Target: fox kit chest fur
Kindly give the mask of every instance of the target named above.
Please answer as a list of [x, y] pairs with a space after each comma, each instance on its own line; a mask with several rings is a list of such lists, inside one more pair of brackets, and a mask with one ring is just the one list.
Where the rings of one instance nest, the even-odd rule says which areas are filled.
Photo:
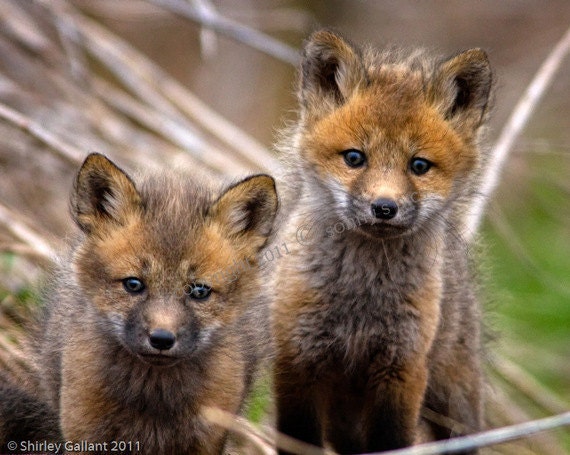
[[[111, 441], [127, 441], [126, 452], [140, 453], [219, 454], [223, 449], [227, 433], [221, 428], [210, 424], [202, 417], [207, 406], [238, 414], [251, 384], [257, 361], [267, 338], [265, 306], [259, 294], [260, 282], [254, 265], [271, 229], [277, 203], [273, 179], [267, 176], [253, 176], [220, 192], [180, 178], [153, 176], [135, 182], [102, 155], [89, 155], [79, 172], [72, 197], [72, 215], [83, 233], [67, 258], [62, 261], [49, 294], [38, 340], [38, 362], [43, 368], [41, 382], [44, 398], [59, 414], [62, 433], [66, 441], [85, 441], [108, 444], [106, 450], [111, 451]], [[245, 260], [253, 266], [241, 268], [235, 280], [228, 271]]]
[[479, 149], [480, 128], [486, 117], [491, 75], [486, 55], [480, 50], [469, 50], [447, 60], [430, 59], [420, 54], [378, 53], [369, 49], [361, 50], [331, 32], [317, 32], [307, 43], [302, 64], [299, 96], [301, 107], [299, 123], [284, 143], [289, 172], [285, 184], [287, 221], [279, 234], [279, 242], [287, 242], [290, 253], [275, 263], [272, 322], [277, 351], [274, 374], [279, 430], [296, 438], [318, 445], [328, 445], [340, 453], [372, 452], [408, 446], [416, 442], [422, 405], [442, 417], [428, 428], [432, 438], [443, 439], [453, 434], [477, 431], [481, 426], [480, 316], [469, 269], [467, 248], [460, 236], [461, 222], [476, 187], [482, 159]]

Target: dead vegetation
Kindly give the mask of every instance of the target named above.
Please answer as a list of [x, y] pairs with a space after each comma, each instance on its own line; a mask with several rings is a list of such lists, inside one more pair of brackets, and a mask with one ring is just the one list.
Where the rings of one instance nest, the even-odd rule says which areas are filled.
[[[20, 324], [33, 309], [33, 296], [24, 296], [38, 281], [71, 228], [66, 214], [69, 187], [76, 168], [88, 152], [97, 151], [132, 169], [140, 163], [160, 167], [182, 166], [201, 174], [230, 177], [253, 171], [278, 169], [277, 160], [271, 152], [200, 100], [183, 85], [96, 18], [117, 13], [118, 3], [106, 2], [88, 8], [85, 3], [60, 0], [39, 0], [27, 2], [3, 0], [0, 4], [0, 257], [2, 272], [0, 278], [0, 367], [24, 383], [31, 366], [22, 347], [25, 336]], [[520, 365], [498, 353], [491, 358], [488, 415], [490, 429], [561, 413], [559, 418], [518, 429], [515, 442], [491, 446], [486, 453], [559, 455], [566, 451], [569, 435], [566, 430], [525, 438], [520, 436], [549, 427], [569, 426], [569, 405], [554, 391], [542, 385]], [[186, 2], [182, 0], [151, 0], [129, 4], [130, 13], [166, 10], [184, 17], [192, 24], [205, 24], [223, 34], [290, 64], [296, 62], [295, 51], [276, 40], [269, 40], [259, 32], [227, 19], [207, 7], [208, 2]], [[513, 113], [510, 136], [501, 138], [502, 157], [506, 156], [529, 115], [570, 46], [570, 33], [559, 45], [542, 81], [533, 86], [519, 111]], [[265, 426], [257, 427], [246, 421], [221, 414], [213, 410], [208, 417], [249, 440], [252, 453], [273, 453], [274, 442], [295, 447], [295, 442], [284, 439]], [[439, 447], [397, 452], [403, 454], [451, 453]], [[202, 34], [202, 47], [215, 47], [216, 34]], [[495, 434], [474, 443], [487, 445], [499, 442]], [[298, 454], [322, 453], [298, 445]], [[500, 171], [502, 162], [499, 158], [491, 167]], [[496, 180], [489, 179], [488, 191], [493, 191]], [[480, 215], [469, 224], [474, 229], [479, 223]]]

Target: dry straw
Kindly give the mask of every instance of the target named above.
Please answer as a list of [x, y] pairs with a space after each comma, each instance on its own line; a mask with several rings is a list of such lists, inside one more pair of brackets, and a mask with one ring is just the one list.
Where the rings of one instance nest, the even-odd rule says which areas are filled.
[[[2, 188], [11, 196], [0, 201], [0, 248], [14, 259], [9, 272], [0, 283], [5, 289], [12, 289], [10, 281], [35, 280], [41, 267], [50, 262], [60, 244], [54, 239], [62, 234], [57, 221], [34, 215], [45, 210], [42, 193], [50, 193], [63, 176], [72, 174], [88, 151], [99, 151], [131, 165], [141, 161], [162, 166], [182, 163], [206, 175], [229, 175], [261, 170], [275, 171], [279, 166], [273, 154], [237, 127], [222, 117], [130, 44], [70, 2], [59, 0], [37, 0], [33, 2], [2, 0], [0, 4], [0, 103], [0, 156], [4, 164], [0, 181], [11, 182]], [[489, 394], [491, 424], [502, 428], [443, 443], [435, 443], [390, 453], [402, 455], [443, 454], [474, 447], [493, 446], [490, 453], [559, 455], [564, 449], [560, 438], [553, 434], [536, 437], [526, 445], [520, 439], [570, 424], [569, 406], [513, 361], [497, 356], [491, 364], [492, 387]], [[547, 58], [512, 113], [495, 146], [486, 170], [482, 195], [464, 229], [468, 238], [473, 237], [482, 219], [486, 203], [496, 187], [505, 160], [570, 49], [569, 30]], [[273, 38], [222, 16], [205, 0], [190, 2], [182, 0], [149, 0], [122, 4], [124, 8], [150, 7], [164, 9], [217, 34], [221, 34], [288, 64], [297, 64], [298, 51]], [[276, 445], [301, 455], [328, 453], [277, 434], [268, 426], [255, 427], [245, 420], [216, 410], [205, 410], [207, 418], [248, 440], [251, 453], [272, 454]], [[22, 381], [34, 366], [30, 364], [21, 345], [25, 335], [18, 328], [18, 308], [8, 296], [0, 308], [0, 365]], [[540, 414], [559, 414], [553, 417], [534, 420]], [[112, 7], [113, 2], [101, 2], [96, 8]], [[64, 202], [53, 211], [66, 211]], [[517, 439], [518, 444], [496, 445]], [[213, 41], [211, 33], [206, 35], [206, 41]], [[28, 187], [35, 191], [25, 196]], [[19, 196], [15, 186], [25, 195]]]

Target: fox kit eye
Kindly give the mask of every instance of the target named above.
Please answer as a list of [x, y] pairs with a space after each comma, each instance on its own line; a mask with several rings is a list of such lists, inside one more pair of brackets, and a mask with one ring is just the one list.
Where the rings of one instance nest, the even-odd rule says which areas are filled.
[[410, 163], [410, 167], [413, 173], [417, 175], [421, 175], [426, 173], [431, 168], [433, 163], [423, 158], [413, 158]]
[[189, 286], [187, 294], [194, 300], [205, 300], [210, 296], [211, 292], [211, 287], [207, 285], [198, 283], [194, 283]]
[[129, 277], [122, 280], [123, 284], [124, 287], [126, 291], [132, 294], [137, 294], [142, 292], [145, 288], [145, 286], [143, 282], [139, 279], [135, 277]]
[[353, 168], [357, 168], [363, 166], [366, 161], [366, 157], [364, 153], [358, 150], [354, 149], [349, 149], [342, 152], [342, 154], [347, 165]]

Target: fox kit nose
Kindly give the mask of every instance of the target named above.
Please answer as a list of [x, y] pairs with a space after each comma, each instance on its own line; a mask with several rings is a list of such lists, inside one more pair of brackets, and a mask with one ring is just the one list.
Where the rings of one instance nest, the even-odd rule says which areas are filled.
[[380, 198], [373, 202], [371, 206], [372, 211], [373, 215], [377, 218], [386, 220], [394, 218], [396, 215], [398, 210], [398, 206], [396, 202], [390, 199]]
[[176, 338], [174, 334], [169, 331], [160, 328], [152, 331], [149, 336], [149, 340], [152, 347], [158, 350], [168, 350], [172, 348], [176, 342]]

